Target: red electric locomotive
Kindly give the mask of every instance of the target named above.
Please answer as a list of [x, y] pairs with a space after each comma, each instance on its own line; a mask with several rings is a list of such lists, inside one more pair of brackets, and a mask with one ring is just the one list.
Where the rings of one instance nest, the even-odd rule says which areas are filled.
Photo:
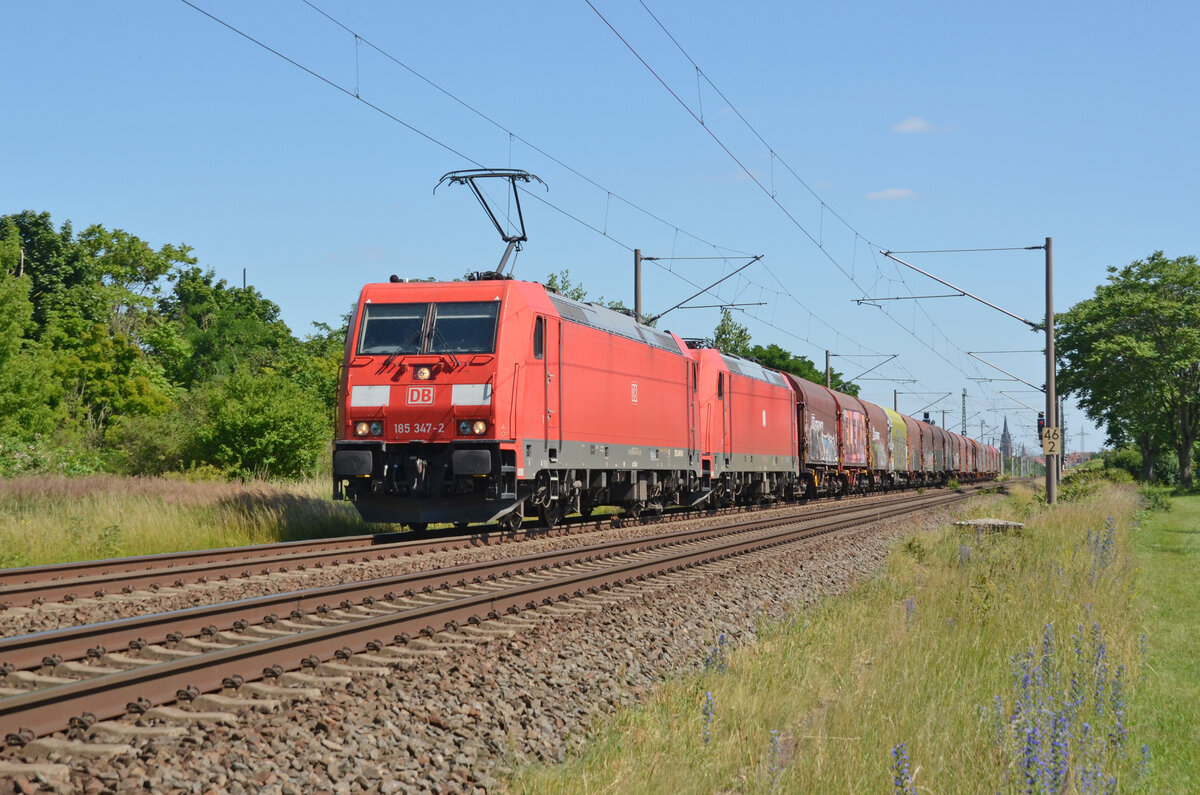
[[690, 351], [678, 337], [639, 324], [623, 314], [549, 293], [542, 285], [506, 278], [446, 283], [383, 283], [364, 286], [347, 338], [338, 432], [334, 446], [334, 497], [351, 500], [366, 520], [409, 524], [419, 528], [432, 521], [461, 523], [492, 521], [515, 527], [525, 513], [536, 512], [551, 526], [568, 510], [588, 514], [598, 504], [616, 504], [631, 512], [694, 500], [704, 490], [696, 430], [698, 370]]
[[714, 490], [706, 496], [715, 505], [788, 499], [795, 497], [798, 470], [797, 431], [794, 394], [783, 374], [766, 368], [757, 363], [710, 348], [696, 347], [692, 352], [698, 363], [698, 433], [701, 449], [702, 481]]

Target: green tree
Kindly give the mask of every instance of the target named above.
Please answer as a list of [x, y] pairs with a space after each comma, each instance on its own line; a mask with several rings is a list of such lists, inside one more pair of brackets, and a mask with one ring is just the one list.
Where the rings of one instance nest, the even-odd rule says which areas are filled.
[[161, 369], [145, 350], [145, 332], [154, 322], [154, 295], [163, 276], [175, 265], [192, 261], [188, 247], [167, 245], [156, 250], [134, 235], [93, 224], [76, 237], [69, 221], [56, 231], [48, 213], [25, 212], [0, 218], [0, 237], [8, 241], [16, 240], [23, 255], [20, 268], [31, 281], [29, 296], [33, 309], [28, 336], [44, 345], [44, 358], [54, 364], [54, 378], [59, 381], [69, 412], [79, 425], [97, 436], [116, 417], [129, 412], [138, 415], [164, 410], [173, 396]]
[[163, 277], [174, 267], [195, 262], [187, 245], [165, 245], [156, 250], [137, 237], [119, 229], [109, 230], [93, 224], [77, 237], [69, 220], [56, 230], [49, 213], [24, 212], [0, 217], [0, 239], [7, 239], [15, 232], [24, 255], [23, 271], [32, 279], [30, 298], [34, 305], [34, 320], [40, 332], [57, 327], [69, 336], [80, 328], [97, 323], [140, 342], [139, 331], [153, 305], [153, 297]]
[[285, 371], [296, 384], [311, 396], [323, 409], [328, 421], [328, 437], [332, 439], [337, 408], [339, 381], [344, 354], [346, 336], [348, 332], [349, 314], [343, 316], [341, 325], [336, 328], [321, 322], [314, 322], [315, 333], [308, 335], [298, 346]]
[[253, 289], [232, 287], [200, 267], [187, 245], [153, 247], [123, 230], [92, 225], [77, 235], [69, 221], [56, 228], [48, 212], [0, 216], [0, 471], [85, 471], [101, 462], [106, 468], [146, 475], [205, 467], [233, 475], [296, 476], [313, 472], [325, 455], [332, 429], [345, 329], [320, 324], [304, 341], [297, 340], [280, 318], [280, 308]]
[[1090, 419], [1104, 424], [1111, 442], [1135, 441], [1143, 458], [1143, 476], [1150, 479], [1156, 455], [1164, 443], [1173, 447], [1178, 459], [1180, 483], [1190, 489], [1193, 478], [1193, 450], [1200, 433], [1200, 268], [1194, 255], [1170, 259], [1157, 251], [1145, 260], [1138, 260], [1121, 269], [1110, 267], [1107, 283], [1097, 287], [1094, 296], [1079, 303], [1058, 318], [1056, 334], [1060, 362], [1058, 384], [1060, 392], [1074, 394]]
[[168, 277], [173, 289], [158, 302], [159, 312], [172, 328], [155, 328], [148, 333], [148, 342], [161, 359], [167, 376], [172, 383], [188, 388], [238, 370], [254, 373], [273, 369], [294, 352], [298, 343], [280, 317], [280, 307], [265, 298], [253, 287], [239, 288], [217, 279], [214, 271], [193, 267], [175, 269]]
[[60, 432], [67, 421], [61, 386], [53, 374], [54, 355], [46, 346], [31, 339], [33, 306], [29, 298], [32, 282], [29, 276], [16, 277], [8, 271], [11, 242], [10, 238], [3, 245], [4, 272], [0, 272], [0, 437], [28, 442]]
[[751, 349], [750, 345], [751, 335], [747, 327], [735, 321], [729, 308], [721, 307], [721, 319], [714, 330], [713, 345], [722, 352], [742, 357], [749, 357]]
[[38, 213], [25, 211], [18, 214], [0, 216], [0, 239], [9, 239], [15, 231], [24, 259], [23, 273], [31, 278], [30, 299], [34, 306], [33, 318], [38, 328], [45, 326], [47, 313], [55, 298], [65, 289], [81, 282], [87, 266], [82, 262], [83, 254], [75, 243], [73, 231], [70, 221], [65, 222], [61, 229], [55, 229], [48, 212]]
[[586, 300], [587, 293], [585, 288], [581, 285], [573, 282], [567, 269], [563, 269], [558, 274], [548, 274], [545, 284], [546, 289], [561, 295], [569, 299], [582, 302]]

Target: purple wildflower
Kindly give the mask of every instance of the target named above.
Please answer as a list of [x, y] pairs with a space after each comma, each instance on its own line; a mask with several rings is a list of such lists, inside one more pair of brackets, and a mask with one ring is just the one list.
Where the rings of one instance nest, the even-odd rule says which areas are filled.
[[715, 711], [715, 707], [713, 695], [711, 691], [706, 691], [705, 700], [703, 710], [704, 722], [703, 737], [705, 744], [709, 743], [711, 736], [711, 725]]
[[1042, 753], [1042, 743], [1039, 729], [1036, 723], [1032, 723], [1024, 729], [1024, 743], [1022, 749], [1022, 767], [1028, 792], [1033, 792], [1038, 783], [1044, 776]]
[[1125, 742], [1127, 738], [1127, 731], [1124, 724], [1125, 710], [1124, 687], [1123, 683], [1125, 671], [1125, 665], [1120, 665], [1111, 685], [1111, 702], [1114, 719], [1114, 724], [1109, 736], [1111, 746], [1115, 749], [1119, 749], [1123, 757], [1125, 754]]
[[1141, 747], [1141, 757], [1135, 772], [1136, 777], [1139, 781], [1148, 776], [1150, 769], [1151, 753], [1148, 745], [1143, 744]]
[[894, 791], [897, 795], [915, 795], [916, 789], [911, 776], [907, 749], [905, 743], [901, 743], [892, 749], [892, 753], [894, 761], [892, 766]]
[[771, 754], [770, 777], [770, 785], [773, 790], [778, 787], [781, 771], [781, 758], [782, 754], [778, 729], [770, 731]]

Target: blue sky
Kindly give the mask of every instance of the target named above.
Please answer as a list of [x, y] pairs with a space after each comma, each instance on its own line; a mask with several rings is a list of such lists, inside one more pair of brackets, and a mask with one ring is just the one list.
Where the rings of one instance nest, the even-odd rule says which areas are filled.
[[[945, 294], [943, 287], [882, 257], [878, 251], [1032, 246], [1053, 236], [1057, 311], [1089, 296], [1107, 271], [1160, 249], [1172, 256], [1197, 253], [1198, 102], [1193, 40], [1200, 13], [1193, 4], [1043, 3], [751, 3], [609, 0], [509, 3], [436, 3], [192, 0], [196, 5], [320, 75], [321, 80], [176, 0], [102, 2], [7, 3], [0, 60], [4, 114], [0, 212], [50, 211], [55, 221], [123, 228], [155, 245], [186, 242], [204, 265], [235, 284], [246, 275], [301, 336], [317, 321], [335, 324], [364, 283], [398, 275], [450, 277], [495, 266], [504, 246], [465, 188], [433, 186], [445, 171], [479, 166], [525, 168], [550, 186], [522, 200], [530, 240], [514, 265], [517, 277], [539, 280], [564, 268], [596, 298], [632, 300], [632, 247], [662, 259], [645, 267], [643, 287], [646, 312], [662, 311], [761, 253], [765, 257], [692, 304], [745, 303], [738, 316], [759, 344], [777, 343], [820, 364], [831, 349], [835, 368], [852, 376], [898, 353], [861, 382], [864, 396], [911, 414], [948, 392], [931, 410], [958, 430], [965, 387], [969, 434], [991, 440], [1006, 413], [1019, 442], [1034, 448], [1033, 410], [1043, 399], [1020, 382], [972, 380], [1005, 377], [965, 352], [1041, 349], [1043, 338], [1011, 319], [964, 298], [858, 304], [855, 298]], [[1039, 321], [1045, 312], [1042, 251], [903, 255], [906, 260], [1026, 318]], [[674, 310], [659, 325], [685, 336], [711, 335], [716, 309]], [[1028, 382], [1041, 385], [1045, 369], [1039, 353], [979, 354]], [[1103, 436], [1068, 407], [1069, 449], [1097, 449]]]

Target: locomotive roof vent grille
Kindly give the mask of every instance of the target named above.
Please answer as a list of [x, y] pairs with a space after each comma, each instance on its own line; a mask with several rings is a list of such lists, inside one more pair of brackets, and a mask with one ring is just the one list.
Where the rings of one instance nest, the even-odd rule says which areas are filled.
[[563, 319], [621, 336], [636, 341], [642, 342], [663, 350], [679, 353], [679, 349], [673, 338], [669, 335], [639, 324], [632, 318], [599, 305], [582, 305], [560, 296], [548, 292], [549, 298]]
[[592, 325], [589, 320], [583, 308], [558, 298], [554, 294], [549, 294], [550, 299], [563, 318], [571, 321], [588, 325]]
[[729, 370], [750, 378], [780, 386], [785, 386], [785, 381], [779, 373], [768, 369], [757, 363], [727, 354], [721, 353], [722, 358]]

